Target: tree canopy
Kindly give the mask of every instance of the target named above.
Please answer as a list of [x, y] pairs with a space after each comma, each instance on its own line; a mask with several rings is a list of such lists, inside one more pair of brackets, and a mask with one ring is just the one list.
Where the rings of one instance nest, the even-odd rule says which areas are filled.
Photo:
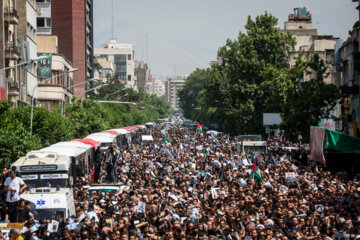
[[[310, 125], [317, 125], [320, 118], [330, 117], [338, 98], [338, 89], [333, 85], [324, 83], [323, 79], [326, 72], [326, 64], [316, 55], [308, 62], [302, 60], [301, 55], [296, 61], [296, 65], [290, 67], [288, 63], [289, 53], [294, 50], [296, 40], [291, 32], [284, 33], [277, 26], [278, 20], [273, 15], [266, 13], [253, 19], [249, 16], [245, 27], [246, 33], [240, 32], [237, 38], [233, 40], [228, 39], [225, 45], [219, 48], [218, 55], [219, 62], [204, 70], [198, 68], [190, 75], [183, 89], [179, 92], [180, 100], [185, 116], [194, 120], [200, 121], [204, 124], [218, 123], [225, 132], [238, 134], [265, 133], [262, 124], [262, 114], [268, 112], [281, 112], [284, 122], [282, 126], [290, 136], [296, 135], [300, 132], [306, 134]], [[305, 83], [302, 76], [315, 73], [315, 77]], [[307, 120], [305, 125], [303, 119]]]

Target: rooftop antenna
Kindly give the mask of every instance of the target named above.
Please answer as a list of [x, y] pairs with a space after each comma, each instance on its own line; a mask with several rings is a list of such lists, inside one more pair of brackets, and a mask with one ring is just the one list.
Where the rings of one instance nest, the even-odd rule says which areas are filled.
[[112, 0], [111, 5], [111, 13], [112, 13], [111, 17], [111, 21], [112, 27], [111, 25], [112, 29], [112, 40], [114, 40], [114, 22], [113, 24], [114, 20], [113, 18], [114, 18], [113, 10], [114, 8], [114, 3]]

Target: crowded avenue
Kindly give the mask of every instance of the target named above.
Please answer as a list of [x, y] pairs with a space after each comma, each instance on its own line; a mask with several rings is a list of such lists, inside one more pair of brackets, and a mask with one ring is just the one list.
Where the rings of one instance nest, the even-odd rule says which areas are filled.
[[[360, 239], [360, 175], [349, 175], [343, 172], [333, 173], [326, 171], [321, 167], [308, 167], [309, 145], [293, 143], [284, 139], [268, 140], [266, 148], [250, 151], [240, 147], [237, 138], [212, 131], [207, 131], [199, 124], [195, 126], [186, 126], [176, 123], [163, 123], [135, 130], [127, 129], [131, 136], [131, 144], [128, 137], [125, 144], [94, 145], [93, 166], [82, 165], [83, 175], [69, 174], [74, 177], [73, 182], [62, 181], [60, 174], [54, 174], [46, 179], [45, 175], [25, 174], [35, 169], [22, 160], [22, 165], [17, 161], [13, 165], [3, 169], [2, 185], [1, 224], [9, 224], [9, 231], [1, 233], [0, 239], [20, 239], [102, 239], [106, 240], [117, 239], [267, 239]], [[66, 188], [70, 190], [63, 199], [61, 193]], [[51, 165], [46, 165], [47, 172], [51, 170]], [[42, 179], [43, 185], [34, 179]], [[49, 201], [54, 204], [46, 208]], [[26, 158], [31, 159], [32, 154], [28, 154]], [[63, 208], [62, 200], [67, 201]], [[38, 150], [37, 157], [41, 155]]]

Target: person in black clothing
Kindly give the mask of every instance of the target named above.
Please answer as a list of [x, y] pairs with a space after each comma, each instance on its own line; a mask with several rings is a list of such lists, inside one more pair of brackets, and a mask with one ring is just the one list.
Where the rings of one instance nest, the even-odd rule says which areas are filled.
[[1, 183], [0, 188], [0, 200], [5, 200], [6, 198], [6, 192], [4, 190], [4, 184], [6, 179], [10, 176], [9, 173], [10, 168], [8, 168], [4, 167], [2, 173], [2, 175], [0, 179]]
[[101, 151], [100, 146], [98, 147], [97, 148], [95, 152], [95, 168], [94, 177], [94, 181], [96, 184], [99, 180], [99, 176], [101, 167]]
[[15, 222], [24, 223], [26, 224], [30, 219], [30, 214], [28, 208], [26, 206], [25, 200], [20, 200], [18, 209], [17, 213], [16, 220]]

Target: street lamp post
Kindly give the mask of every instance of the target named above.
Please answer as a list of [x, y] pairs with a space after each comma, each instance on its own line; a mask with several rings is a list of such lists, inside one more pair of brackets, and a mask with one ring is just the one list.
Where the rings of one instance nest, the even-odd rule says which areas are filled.
[[112, 95], [117, 93], [126, 89], [127, 88], [122, 88], [124, 89], [121, 89], [112, 93], [106, 95], [105, 98], [107, 98]]
[[24, 62], [17, 64], [13, 66], [5, 67], [7, 68], [0, 69], [0, 71], [4, 71], [10, 69], [15, 68], [19, 66], [25, 65], [29, 63], [42, 60], [48, 58], [47, 56], [40, 56], [38, 57], [37, 57], [26, 62]]
[[[33, 119], [34, 100], [35, 98], [34, 96], [35, 92], [36, 88], [37, 90], [38, 85], [38, 83], [34, 88], [32, 92], [31, 110], [30, 127], [30, 136], [32, 136]], [[71, 69], [68, 71], [63, 73], [49, 78], [44, 80], [45, 81], [41, 81], [41, 83], [47, 82], [48, 81], [56, 77], [58, 77], [64, 75], [68, 73], [73, 72], [79, 70], [76, 68], [72, 69]]]
[[[30, 63], [35, 62], [48, 58], [47, 56], [40, 56], [38, 57], [37, 57], [26, 62], [24, 62], [17, 64], [13, 66], [5, 67], [7, 68], [0, 69], [0, 71], [6, 71], [6, 70], [15, 68], [19, 66], [25, 65]], [[6, 91], [7, 93], [7, 89], [8, 87], [6, 82], [6, 84]], [[8, 97], [6, 92], [6, 98]]]
[[84, 90], [81, 94], [80, 92], [79, 98], [84, 94], [88, 92], [102, 87], [108, 85], [107, 83], [102, 85], [101, 85], [85, 91]]

